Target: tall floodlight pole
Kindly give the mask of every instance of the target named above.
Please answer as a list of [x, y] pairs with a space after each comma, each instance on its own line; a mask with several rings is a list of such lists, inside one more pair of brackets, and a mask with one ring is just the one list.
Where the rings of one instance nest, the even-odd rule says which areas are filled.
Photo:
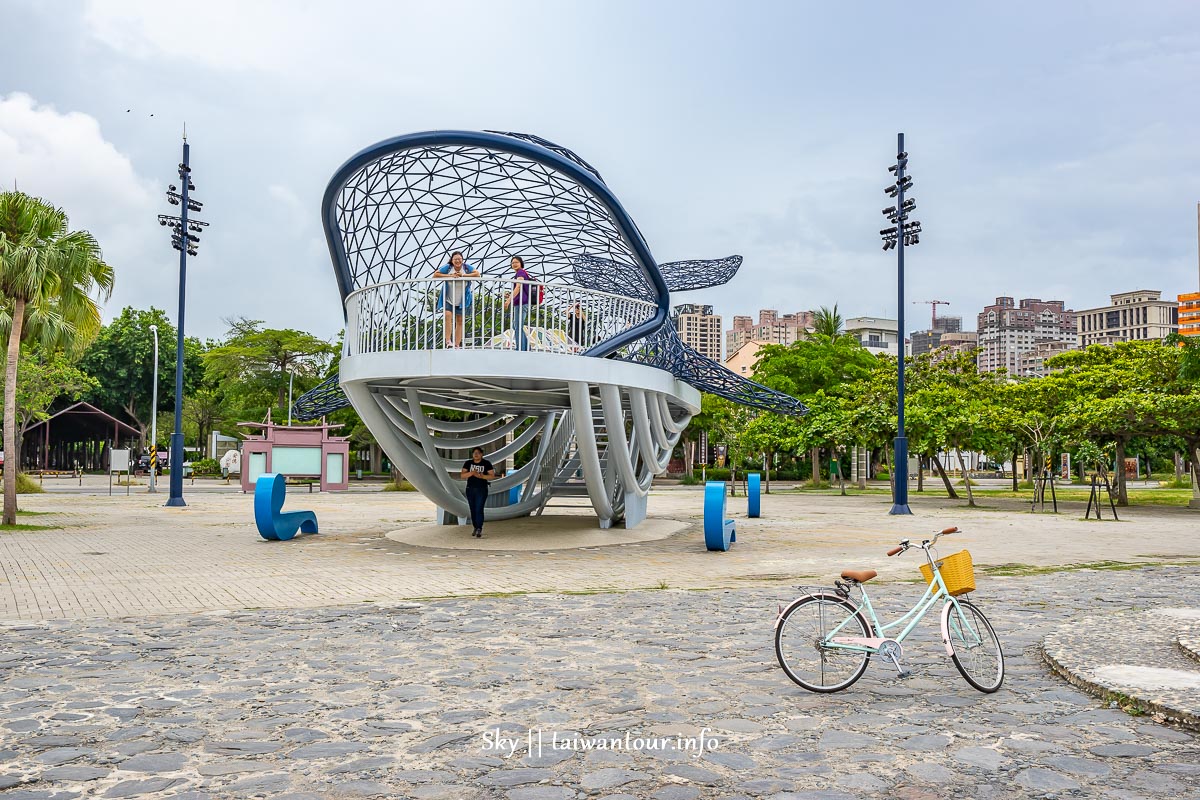
[[153, 335], [154, 347], [154, 359], [152, 397], [152, 433], [150, 451], [150, 472], [148, 493], [157, 493], [156, 482], [156, 473], [158, 464], [157, 447], [157, 392], [159, 357], [159, 343], [157, 326], [152, 324], [149, 328]]
[[198, 234], [208, 224], [195, 219], [189, 219], [188, 211], [201, 211], [203, 204], [189, 197], [189, 192], [195, 188], [191, 178], [190, 149], [185, 132], [182, 149], [183, 159], [178, 168], [181, 189], [177, 194], [175, 185], [170, 185], [167, 193], [168, 203], [182, 207], [180, 216], [159, 215], [159, 224], [172, 228], [172, 247], [180, 252], [179, 281], [179, 311], [178, 315], [175, 393], [175, 423], [171, 441], [170, 470], [170, 494], [166, 506], [171, 507], [185, 506], [183, 491], [184, 440], [182, 430], [182, 410], [184, 390], [184, 321], [187, 255], [196, 256], [199, 242]]
[[908, 222], [908, 217], [915, 209], [915, 200], [905, 198], [905, 193], [912, 185], [912, 179], [905, 172], [908, 161], [903, 132], [897, 135], [897, 150], [896, 163], [888, 168], [895, 176], [895, 182], [884, 188], [885, 193], [896, 199], [896, 205], [883, 209], [882, 213], [893, 226], [880, 231], [883, 241], [883, 250], [897, 249], [898, 291], [898, 368], [897, 391], [898, 432], [894, 445], [894, 502], [889, 514], [904, 515], [912, 513], [908, 503], [908, 447], [904, 423], [905, 385], [904, 267], [904, 247], [919, 243], [920, 223], [916, 221]]

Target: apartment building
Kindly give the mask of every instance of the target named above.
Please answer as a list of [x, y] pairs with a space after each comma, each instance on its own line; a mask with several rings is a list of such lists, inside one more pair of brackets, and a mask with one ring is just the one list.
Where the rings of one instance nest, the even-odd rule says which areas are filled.
[[1078, 311], [1078, 322], [1079, 346], [1084, 347], [1094, 344], [1111, 344], [1118, 341], [1139, 340], [1161, 340], [1179, 329], [1179, 302], [1161, 299], [1161, 290], [1137, 290], [1113, 295], [1109, 306]]
[[947, 334], [957, 334], [962, 332], [962, 318], [958, 316], [947, 316], [936, 319], [933, 323], [934, 327], [924, 331], [914, 331], [911, 335], [911, 354], [915, 356], [929, 352], [943, 345], [943, 337]]
[[1178, 332], [1185, 336], [1200, 336], [1200, 292], [1178, 294]]
[[813, 326], [813, 312], [809, 311], [781, 314], [776, 309], [760, 309], [757, 325], [750, 316], [740, 315], [733, 317], [733, 328], [725, 333], [725, 352], [731, 356], [749, 342], [788, 345], [803, 337]]
[[1036, 344], [1031, 350], [1021, 353], [1018, 364], [1017, 375], [1024, 376], [1044, 377], [1050, 371], [1045, 368], [1046, 360], [1058, 354], [1075, 348], [1063, 341], [1044, 341]]
[[886, 353], [895, 357], [899, 352], [898, 322], [894, 319], [864, 317], [846, 318], [843, 328], [845, 333], [855, 337], [867, 349], [876, 353]]
[[[1200, 336], [1200, 292], [1191, 292], [1177, 295], [1178, 309], [1178, 329], [1180, 334], [1186, 336]], [[1198, 264], [1200, 264], [1200, 203], [1197, 203], [1197, 220]]]
[[672, 316], [676, 328], [682, 341], [703, 355], [719, 363], [722, 361], [721, 337], [722, 329], [722, 317], [713, 312], [713, 305], [682, 304], [674, 308]]
[[1076, 313], [1059, 300], [1043, 301], [1036, 298], [1025, 298], [1018, 303], [1011, 297], [1002, 296], [978, 314], [977, 323], [979, 355], [977, 363], [980, 371], [991, 372], [1004, 370], [1013, 375], [1021, 374], [1021, 356], [1032, 351], [1038, 345], [1045, 342], [1060, 342], [1073, 349], [1078, 343]]
[[759, 357], [761, 349], [768, 343], [749, 341], [728, 357], [725, 363], [726, 368], [738, 375], [746, 377], [752, 377], [754, 373], [754, 367]]

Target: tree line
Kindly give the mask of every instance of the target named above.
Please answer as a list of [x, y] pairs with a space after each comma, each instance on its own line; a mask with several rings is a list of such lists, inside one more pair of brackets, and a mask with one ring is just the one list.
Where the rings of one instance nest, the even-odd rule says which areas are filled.
[[[1118, 503], [1128, 505], [1124, 459], [1134, 452], [1166, 459], [1180, 452], [1190, 462], [1193, 491], [1200, 485], [1200, 341], [1175, 336], [1165, 341], [1132, 341], [1065, 352], [1047, 360], [1045, 377], [1022, 377], [978, 371], [975, 351], [953, 353], [945, 349], [906, 359], [906, 430], [910, 453], [928, 462], [952, 498], [958, 496], [940, 456], [952, 452], [964, 477], [969, 472], [961, 454], [974, 451], [1001, 465], [1026, 454], [1026, 464], [1048, 465], [1064, 452], [1073, 455], [1074, 463], [1103, 476], [1111, 471]], [[789, 345], [768, 345], [760, 349], [754, 379], [806, 402], [809, 412], [800, 418], [758, 413], [707, 394], [687, 438], [694, 443], [702, 429], [728, 445], [732, 463], [781, 456], [818, 465], [854, 446], [867, 448], [887, 457], [897, 432], [897, 358], [873, 353], [834, 325]], [[975, 504], [970, 481], [964, 481], [968, 503]]]
[[[45, 200], [17, 191], [0, 192], [0, 332], [8, 346], [4, 384], [3, 434], [5, 458], [3, 524], [15, 524], [17, 477], [23, 433], [66, 401], [84, 400], [139, 430], [141, 447], [148, 447], [155, 414], [167, 414], [158, 426], [158, 446], [164, 447], [172, 431], [175, 402], [176, 329], [162, 310], [125, 308], [113, 322], [102, 326], [101, 304], [111, 296], [115, 276], [92, 233], [71, 230], [66, 213]], [[232, 428], [237, 422], [263, 420], [272, 409], [276, 420], [286, 416], [289, 378], [297, 395], [316, 385], [336, 368], [339, 346], [302, 330], [264, 328], [263, 321], [242, 318], [227, 320], [228, 332], [217, 341], [185, 337], [183, 414], [185, 439], [204, 446], [214, 428]], [[157, 407], [153, 407], [154, 325], [159, 339]], [[362, 437], [361, 424], [351, 410], [340, 412], [352, 433]]]

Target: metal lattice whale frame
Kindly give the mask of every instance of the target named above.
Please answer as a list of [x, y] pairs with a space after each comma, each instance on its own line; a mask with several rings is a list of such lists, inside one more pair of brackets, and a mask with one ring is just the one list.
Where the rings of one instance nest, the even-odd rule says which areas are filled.
[[[532, 455], [523, 466], [493, 483], [494, 494], [516, 488], [506, 504], [486, 509], [489, 520], [540, 512], [554, 495], [586, 492], [604, 527], [623, 516], [627, 525], [640, 521], [652, 477], [664, 469], [689, 418], [699, 410], [699, 389], [756, 407], [795, 415], [805, 410], [796, 400], [740, 377], [684, 345], [668, 318], [669, 292], [719, 285], [737, 273], [742, 257], [657, 264], [635, 224], [592, 166], [565, 148], [528, 134], [439, 131], [388, 139], [357, 154], [333, 175], [321, 211], [348, 326], [339, 373], [299, 399], [295, 416], [308, 420], [352, 403], [395, 465], [450, 517], [467, 515], [458, 469], [471, 447], [482, 446], [496, 462], [523, 450]], [[452, 350], [439, 299], [448, 285], [432, 273], [457, 249], [483, 274], [459, 307], [472, 338]], [[511, 277], [508, 261], [521, 254], [542, 301], [518, 312], [500, 301]], [[537, 343], [528, 351], [513, 348], [519, 328]], [[586, 317], [587, 324], [569, 322], [571, 313]]]

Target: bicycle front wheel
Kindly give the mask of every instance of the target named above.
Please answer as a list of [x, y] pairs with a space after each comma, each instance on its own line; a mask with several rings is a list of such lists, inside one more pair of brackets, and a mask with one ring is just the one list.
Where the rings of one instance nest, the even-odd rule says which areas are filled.
[[869, 654], [865, 652], [827, 647], [828, 639], [836, 628], [838, 637], [870, 638], [870, 626], [852, 604], [835, 595], [818, 594], [804, 596], [792, 603], [781, 615], [775, 632], [775, 646], [779, 664], [790, 679], [809, 691], [824, 693], [834, 692], [847, 688], [859, 679], [866, 670]]
[[943, 610], [942, 629], [955, 666], [971, 686], [984, 693], [993, 693], [1001, 687], [1004, 677], [1004, 658], [1000, 643], [993, 628], [982, 612], [970, 602], [961, 600], [947, 602]]

